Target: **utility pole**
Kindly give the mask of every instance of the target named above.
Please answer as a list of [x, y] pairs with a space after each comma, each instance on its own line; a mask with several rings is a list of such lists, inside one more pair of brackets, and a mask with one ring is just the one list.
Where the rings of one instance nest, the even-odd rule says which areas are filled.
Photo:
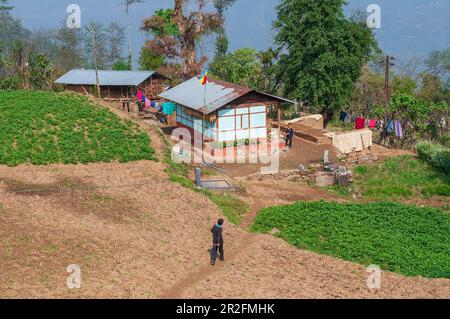
[[93, 23], [91, 23], [91, 28], [93, 47], [93, 62], [95, 69], [96, 76], [97, 94], [98, 98], [101, 98], [101, 93], [99, 76], [98, 69], [97, 59], [96, 50], [96, 35], [95, 28]]
[[128, 62], [130, 67], [132, 63], [132, 45], [131, 40], [132, 42], [131, 25], [131, 21], [129, 13], [130, 1], [127, 0], [126, 3], [126, 11], [128, 27]]
[[386, 105], [388, 105], [390, 100], [390, 68], [396, 65], [392, 62], [396, 59], [394, 57], [387, 55], [385, 59], [385, 93]]

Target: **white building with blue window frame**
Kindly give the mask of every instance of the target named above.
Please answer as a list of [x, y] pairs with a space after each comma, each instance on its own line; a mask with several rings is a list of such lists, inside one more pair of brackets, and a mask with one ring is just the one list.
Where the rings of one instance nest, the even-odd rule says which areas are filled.
[[270, 108], [277, 110], [281, 103], [295, 103], [288, 100], [238, 85], [218, 80], [210, 80], [206, 85], [202, 85], [197, 77], [195, 77], [161, 94], [162, 98], [176, 104], [177, 125], [199, 133], [209, 141], [227, 142], [241, 140], [266, 138], [270, 127], [268, 115]]

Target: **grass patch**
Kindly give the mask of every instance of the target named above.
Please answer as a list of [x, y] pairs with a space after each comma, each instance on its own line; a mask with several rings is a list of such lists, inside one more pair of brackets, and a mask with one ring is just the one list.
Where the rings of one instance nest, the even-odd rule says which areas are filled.
[[208, 191], [203, 191], [203, 193], [211, 199], [222, 211], [225, 217], [233, 224], [238, 225], [242, 222], [243, 217], [249, 212], [249, 208], [248, 204], [242, 201], [235, 196], [233, 196], [228, 193], [223, 193]]
[[178, 163], [172, 160], [172, 146], [160, 128], [154, 127], [163, 142], [165, 147], [164, 150], [164, 161], [167, 165], [165, 172], [168, 174], [171, 181], [191, 190], [202, 194], [206, 196], [220, 208], [224, 216], [233, 224], [238, 225], [242, 222], [243, 217], [249, 212], [249, 205], [238, 198], [237, 197], [225, 192], [225, 193], [207, 190], [197, 189], [194, 182], [188, 178], [189, 168], [186, 164]]
[[355, 183], [349, 188], [334, 187], [330, 189], [341, 195], [347, 196], [355, 192], [359, 192], [365, 197], [384, 200], [400, 198], [423, 197], [428, 198], [432, 196], [450, 196], [450, 177], [441, 171], [437, 170], [424, 161], [411, 156], [400, 156], [402, 157], [390, 158], [378, 164], [357, 166], [354, 170], [356, 174]]
[[409, 276], [421, 276], [431, 278], [450, 278], [450, 216], [442, 210], [431, 208], [421, 208], [395, 203], [347, 204], [343, 204], [324, 202], [300, 202], [290, 205], [263, 209], [252, 226], [252, 231], [267, 233], [275, 228], [280, 229], [279, 236], [298, 248], [305, 249], [365, 265], [376, 264], [385, 270], [396, 272]]
[[114, 161], [125, 162], [154, 159], [154, 151], [150, 144], [149, 136], [139, 129], [138, 125], [128, 120], [122, 120], [116, 115], [103, 108], [92, 104], [87, 98], [73, 94], [59, 94], [52, 92], [26, 91], [0, 91], [0, 164], [11, 166], [16, 166], [23, 163], [30, 163], [36, 165], [47, 165], [53, 163], [75, 164], [79, 163], [108, 162]]

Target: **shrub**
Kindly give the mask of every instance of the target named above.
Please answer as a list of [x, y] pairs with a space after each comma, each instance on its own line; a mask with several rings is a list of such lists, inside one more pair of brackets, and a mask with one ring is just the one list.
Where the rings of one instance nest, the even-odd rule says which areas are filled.
[[[353, 170], [355, 174], [355, 182], [351, 187], [351, 191], [360, 193], [365, 197], [384, 200], [414, 197], [424, 195], [427, 197], [435, 195], [440, 196], [445, 196], [445, 185], [449, 185], [450, 181], [450, 176], [442, 171], [431, 166], [428, 161], [419, 159], [413, 156], [408, 155], [386, 159], [382, 162], [371, 165], [362, 165], [358, 166]], [[344, 187], [336, 186], [335, 189], [342, 195], [348, 194], [349, 187]], [[428, 144], [423, 147], [430, 147]], [[342, 189], [346, 192], [341, 191]]]
[[420, 158], [428, 162], [428, 163], [436, 168], [441, 170], [448, 174], [450, 173], [450, 153], [449, 149], [437, 144], [427, 141], [418, 143], [417, 148], [418, 153]]

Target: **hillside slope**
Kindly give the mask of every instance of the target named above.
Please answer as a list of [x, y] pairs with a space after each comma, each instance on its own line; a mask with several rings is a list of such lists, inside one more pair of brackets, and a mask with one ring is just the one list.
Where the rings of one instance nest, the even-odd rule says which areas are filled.
[[[395, 274], [383, 273], [383, 289], [374, 294], [367, 289], [365, 267], [352, 263], [294, 248], [282, 240], [267, 235], [249, 234], [226, 222], [225, 228], [226, 262], [213, 268], [209, 264], [210, 228], [221, 214], [214, 204], [201, 195], [170, 182], [163, 171], [163, 164], [149, 161], [124, 164], [55, 165], [41, 167], [23, 165], [13, 168], [0, 166], [0, 297], [95, 297], [112, 298], [209, 297], [226, 298], [239, 297], [259, 298], [402, 297], [414, 297], [439, 298], [450, 297], [450, 281], [441, 279], [408, 278]], [[74, 263], [81, 267], [82, 289], [69, 291], [66, 286], [66, 267]]]

